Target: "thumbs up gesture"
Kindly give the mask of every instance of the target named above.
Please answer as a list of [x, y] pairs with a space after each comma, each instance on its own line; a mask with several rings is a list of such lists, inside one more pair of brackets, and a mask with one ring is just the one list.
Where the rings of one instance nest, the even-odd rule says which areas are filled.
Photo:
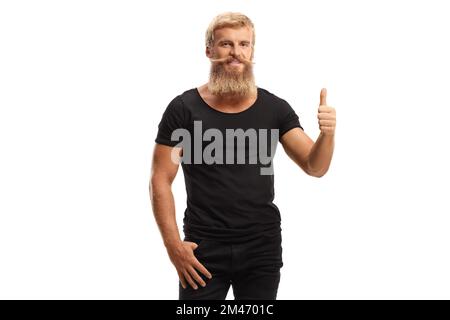
[[336, 112], [334, 108], [330, 106], [328, 106], [326, 101], [327, 93], [326, 88], [323, 88], [320, 93], [320, 104], [318, 110], [318, 121], [320, 129], [322, 134], [327, 135], [334, 135], [335, 131], [336, 121]]

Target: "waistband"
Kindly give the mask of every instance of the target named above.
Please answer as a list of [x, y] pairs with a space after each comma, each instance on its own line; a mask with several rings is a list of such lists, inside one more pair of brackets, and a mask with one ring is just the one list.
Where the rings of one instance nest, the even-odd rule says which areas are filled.
[[280, 221], [275, 223], [267, 224], [256, 224], [248, 228], [228, 228], [212, 226], [207, 226], [190, 223], [184, 223], [183, 230], [186, 238], [193, 239], [200, 239], [211, 240], [228, 243], [235, 243], [244, 242], [264, 235], [267, 236], [274, 236], [280, 234], [282, 229]]

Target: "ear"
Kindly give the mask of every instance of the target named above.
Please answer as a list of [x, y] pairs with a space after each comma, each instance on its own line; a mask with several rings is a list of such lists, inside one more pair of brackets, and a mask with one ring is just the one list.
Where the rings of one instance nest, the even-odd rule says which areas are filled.
[[209, 46], [207, 46], [205, 50], [206, 56], [209, 58], [211, 58], [212, 54], [211, 50]]

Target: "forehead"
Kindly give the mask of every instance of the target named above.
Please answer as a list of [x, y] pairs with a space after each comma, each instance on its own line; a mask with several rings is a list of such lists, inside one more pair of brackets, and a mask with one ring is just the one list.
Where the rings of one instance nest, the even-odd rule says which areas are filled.
[[248, 27], [243, 26], [245, 27], [225, 27], [218, 29], [217, 28], [214, 32], [214, 39], [215, 41], [226, 40], [248, 41], [252, 42], [252, 30]]

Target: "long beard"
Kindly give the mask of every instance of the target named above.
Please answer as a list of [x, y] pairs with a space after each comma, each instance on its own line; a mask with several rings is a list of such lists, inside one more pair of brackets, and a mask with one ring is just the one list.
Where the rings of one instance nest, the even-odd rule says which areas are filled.
[[253, 72], [252, 62], [246, 61], [239, 59], [244, 65], [243, 71], [238, 70], [228, 69], [225, 66], [228, 60], [223, 62], [212, 62], [210, 71], [210, 75], [208, 84], [208, 88], [211, 93], [218, 96], [237, 97], [247, 97], [256, 93], [256, 87]]

